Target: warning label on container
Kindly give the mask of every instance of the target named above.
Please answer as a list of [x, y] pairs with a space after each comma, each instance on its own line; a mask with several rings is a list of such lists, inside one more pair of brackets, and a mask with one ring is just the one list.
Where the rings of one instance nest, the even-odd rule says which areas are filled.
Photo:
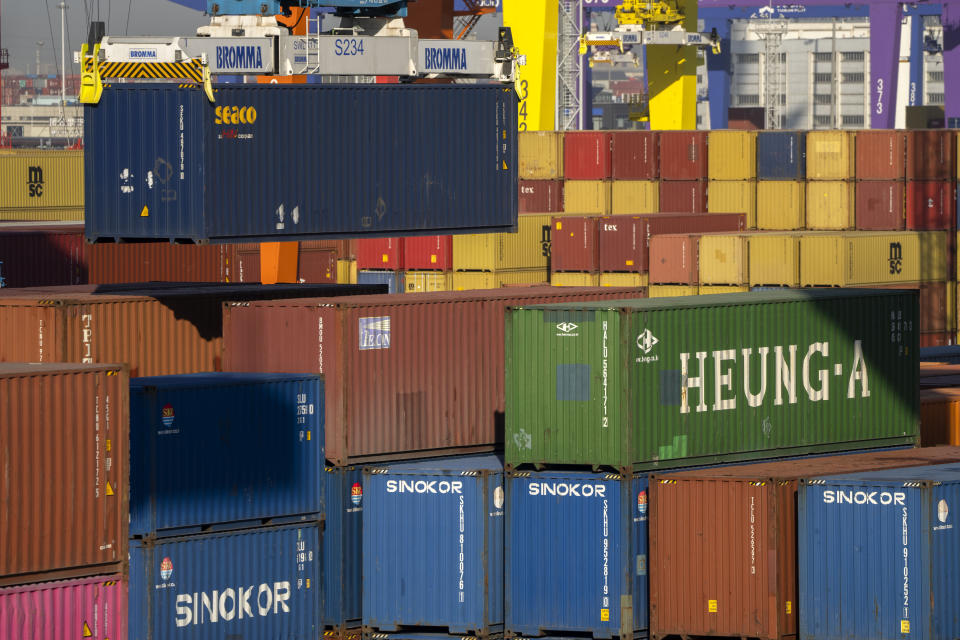
[[604, 622], [608, 622], [609, 620], [609, 609], [604, 608], [606, 609], [601, 609], [600, 616], [601, 621]]
[[718, 609], [718, 605], [717, 600], [708, 600], [708, 608], [707, 606], [708, 613], [717, 613]]
[[901, 626], [900, 633], [902, 634], [906, 634], [910, 633], [910, 624], [909, 620], [901, 620]]

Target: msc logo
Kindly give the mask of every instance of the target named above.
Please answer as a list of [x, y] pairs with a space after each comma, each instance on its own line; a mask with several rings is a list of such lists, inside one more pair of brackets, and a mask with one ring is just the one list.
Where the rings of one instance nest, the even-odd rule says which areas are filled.
[[902, 245], [898, 242], [894, 242], [889, 244], [889, 262], [890, 274], [900, 274], [902, 270]]
[[37, 166], [30, 166], [28, 169], [28, 181], [27, 181], [29, 197], [42, 197], [44, 187], [43, 172], [41, 167]]
[[257, 113], [254, 107], [221, 106], [217, 106], [215, 110], [215, 124], [233, 125], [240, 124], [254, 124], [257, 118]]

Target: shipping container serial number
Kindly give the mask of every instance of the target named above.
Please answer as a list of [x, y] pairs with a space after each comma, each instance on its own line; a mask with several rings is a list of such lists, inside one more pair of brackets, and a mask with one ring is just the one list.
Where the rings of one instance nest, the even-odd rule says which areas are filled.
[[334, 43], [335, 55], [340, 56], [360, 56], [364, 55], [364, 44], [362, 39], [352, 38], [337, 38]]
[[519, 117], [518, 131], [527, 131], [528, 127], [527, 122], [527, 108], [528, 88], [528, 84], [527, 80], [521, 80], [519, 84], [519, 109], [518, 113]]

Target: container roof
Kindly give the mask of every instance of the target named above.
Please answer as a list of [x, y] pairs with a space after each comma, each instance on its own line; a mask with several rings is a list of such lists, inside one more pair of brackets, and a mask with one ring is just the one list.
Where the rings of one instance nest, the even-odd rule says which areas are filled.
[[925, 481], [934, 482], [960, 482], [960, 463], [952, 463], [907, 467], [903, 468], [845, 474], [824, 477], [819, 479], [828, 483], [841, 482], [859, 483], [864, 482], [921, 482]]
[[90, 363], [86, 364], [74, 363], [0, 363], [0, 376], [7, 377], [12, 377], [28, 375], [84, 372], [89, 371], [118, 371], [126, 367], [122, 364], [110, 364]]
[[367, 465], [366, 468], [387, 469], [390, 474], [409, 474], [418, 475], [433, 472], [439, 473], [488, 470], [503, 472], [503, 459], [501, 455], [495, 454], [483, 454], [481, 455], [457, 456], [442, 457], [389, 463], [374, 465]]

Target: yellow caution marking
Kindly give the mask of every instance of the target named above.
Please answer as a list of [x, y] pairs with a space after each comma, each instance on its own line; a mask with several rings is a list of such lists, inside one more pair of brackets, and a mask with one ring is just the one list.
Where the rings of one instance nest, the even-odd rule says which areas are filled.
[[82, 631], [82, 637], [86, 638], [88, 637], [92, 637], [92, 632], [86, 621], [84, 621]]
[[791, 615], [792, 613], [792, 601], [787, 600], [789, 601], [786, 601], [786, 611], [785, 611], [787, 615]]
[[311, 432], [309, 429], [307, 432], [307, 440], [310, 441], [311, 439]]
[[307, 578], [306, 581], [306, 588], [309, 589], [311, 585], [310, 578]]
[[718, 609], [718, 605], [717, 600], [708, 600], [708, 613], [717, 613]]
[[609, 609], [601, 609], [600, 616], [601, 621], [604, 622], [608, 622], [609, 620]]
[[140, 217], [148, 217], [149, 215], [149, 211], [147, 206], [145, 205], [142, 210], [140, 214]]
[[105, 491], [105, 495], [108, 496], [113, 496], [116, 494], [115, 493], [110, 482], [108, 481], [107, 480]]
[[106, 447], [106, 451], [109, 452], [110, 452], [112, 448], [112, 444], [110, 439], [106, 439], [105, 445]]
[[502, 166], [503, 170], [508, 170], [507, 162], [503, 161]]
[[436, 255], [432, 254], [431, 257], [431, 263], [434, 264], [437, 262], [437, 258]]
[[203, 68], [200, 63], [191, 61], [180, 63], [103, 63], [98, 66], [102, 77], [117, 78], [166, 79], [188, 79], [201, 84], [204, 79]]
[[909, 634], [910, 632], [910, 624], [909, 620], [901, 620], [901, 634]]

